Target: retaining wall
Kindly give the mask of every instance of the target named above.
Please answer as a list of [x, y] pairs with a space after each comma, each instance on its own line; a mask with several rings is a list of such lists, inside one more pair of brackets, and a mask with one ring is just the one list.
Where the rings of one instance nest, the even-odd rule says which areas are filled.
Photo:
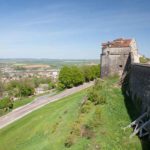
[[129, 90], [132, 97], [132, 99], [135, 105], [140, 112], [141, 114], [149, 110], [150, 112], [150, 65], [135, 64], [131, 64], [129, 82]]

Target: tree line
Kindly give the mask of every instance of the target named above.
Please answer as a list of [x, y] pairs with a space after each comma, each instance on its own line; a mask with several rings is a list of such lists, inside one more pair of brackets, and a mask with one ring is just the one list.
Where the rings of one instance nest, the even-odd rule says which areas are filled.
[[100, 65], [88, 65], [84, 66], [66, 66], [62, 67], [61, 71], [60, 69], [59, 78], [58, 87], [59, 89], [72, 88], [73, 86], [77, 86], [83, 84], [84, 82], [88, 82], [100, 77]]

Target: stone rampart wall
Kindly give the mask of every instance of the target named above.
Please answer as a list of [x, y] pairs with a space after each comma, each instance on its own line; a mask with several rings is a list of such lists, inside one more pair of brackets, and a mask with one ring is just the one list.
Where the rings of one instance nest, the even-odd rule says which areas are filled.
[[129, 88], [128, 86], [131, 95], [132, 97], [132, 99], [138, 110], [142, 113], [146, 112], [146, 111], [150, 110], [150, 65], [135, 64], [131, 64], [129, 82]]

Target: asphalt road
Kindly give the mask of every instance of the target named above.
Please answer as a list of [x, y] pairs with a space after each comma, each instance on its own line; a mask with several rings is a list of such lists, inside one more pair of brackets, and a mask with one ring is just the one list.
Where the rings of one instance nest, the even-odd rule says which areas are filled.
[[68, 89], [56, 95], [52, 96], [48, 95], [42, 96], [38, 98], [37, 98], [32, 102], [28, 104], [13, 110], [13, 111], [1, 117], [0, 118], [0, 129], [4, 127], [21, 118], [34, 111], [35, 110], [36, 110], [48, 104], [49, 103], [60, 100], [61, 99], [77, 92], [87, 88], [93, 85], [95, 83], [93, 82], [88, 82], [90, 83], [86, 83], [77, 87], [74, 87], [70, 89]]

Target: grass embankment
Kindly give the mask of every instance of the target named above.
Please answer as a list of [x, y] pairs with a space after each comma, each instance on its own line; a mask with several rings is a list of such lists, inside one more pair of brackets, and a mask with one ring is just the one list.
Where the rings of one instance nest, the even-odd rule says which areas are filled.
[[95, 104], [89, 101], [84, 101], [87, 94], [87, 90], [82, 91], [73, 95], [56, 102], [50, 104], [32, 113], [10, 125], [1, 130], [0, 131], [0, 150], [52, 150], [61, 150], [65, 149], [78, 150], [136, 150], [142, 150], [140, 142], [137, 137], [132, 138], [134, 139], [129, 139], [129, 135], [131, 134], [131, 130], [128, 130], [128, 132], [125, 132], [120, 128], [125, 126], [130, 123], [130, 119], [126, 110], [124, 103], [124, 99], [120, 88], [116, 85], [116, 80], [112, 79], [103, 83], [103, 88], [99, 92], [107, 99], [101, 104]]
[[14, 102], [13, 105], [14, 103], [13, 109], [15, 109], [22, 106], [27, 104], [31, 102], [35, 99], [35, 97], [32, 97], [28, 98], [23, 98]]

